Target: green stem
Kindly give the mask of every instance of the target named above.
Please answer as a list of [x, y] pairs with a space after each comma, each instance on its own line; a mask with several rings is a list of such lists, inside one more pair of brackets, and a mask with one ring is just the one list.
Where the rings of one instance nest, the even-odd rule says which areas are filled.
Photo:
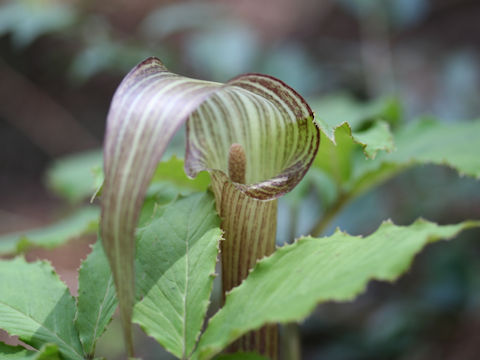
[[290, 213], [290, 217], [291, 221], [290, 226], [289, 237], [287, 241], [290, 243], [294, 242], [295, 239], [297, 235], [298, 219], [299, 205], [295, 204], [291, 206]]
[[282, 339], [281, 344], [281, 350], [282, 358], [286, 360], [301, 360], [301, 349], [300, 336], [299, 325], [296, 323], [288, 323], [282, 327], [281, 336]]
[[325, 213], [317, 222], [313, 227], [310, 233], [311, 236], [316, 237], [322, 235], [326, 228], [330, 223], [341, 211], [345, 206], [351, 199], [351, 197], [344, 193], [341, 193], [335, 202]]

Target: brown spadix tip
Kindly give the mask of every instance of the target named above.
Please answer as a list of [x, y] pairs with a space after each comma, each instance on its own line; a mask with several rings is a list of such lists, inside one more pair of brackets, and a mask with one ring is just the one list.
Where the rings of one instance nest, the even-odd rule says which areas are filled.
[[242, 184], [245, 184], [246, 180], [245, 181], [246, 167], [246, 156], [244, 148], [239, 143], [233, 143], [230, 148], [228, 158], [228, 174], [231, 180], [231, 181]]

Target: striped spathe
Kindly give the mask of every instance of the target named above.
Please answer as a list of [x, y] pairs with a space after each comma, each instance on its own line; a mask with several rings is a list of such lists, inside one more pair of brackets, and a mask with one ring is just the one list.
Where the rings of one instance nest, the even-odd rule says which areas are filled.
[[133, 347], [131, 339], [131, 321], [134, 298], [134, 270], [135, 230], [146, 191], [155, 169], [169, 142], [181, 125], [187, 121], [187, 146], [185, 160], [185, 172], [193, 178], [198, 172], [206, 170], [213, 174], [213, 188], [221, 186], [215, 179], [228, 182], [228, 157], [230, 146], [234, 143], [240, 144], [245, 150], [246, 163], [245, 184], [232, 183], [233, 187], [247, 196], [262, 201], [275, 199], [293, 189], [303, 177], [313, 161], [319, 146], [320, 136], [319, 131], [313, 121], [313, 114], [307, 103], [291, 88], [279, 80], [266, 75], [254, 74], [241, 75], [224, 84], [187, 78], [169, 72], [157, 58], [149, 58], [138, 65], [127, 75], [119, 86], [113, 98], [107, 119], [107, 126], [104, 144], [104, 164], [105, 178], [102, 196], [101, 237], [110, 263], [119, 300], [121, 316], [129, 355], [133, 355]]

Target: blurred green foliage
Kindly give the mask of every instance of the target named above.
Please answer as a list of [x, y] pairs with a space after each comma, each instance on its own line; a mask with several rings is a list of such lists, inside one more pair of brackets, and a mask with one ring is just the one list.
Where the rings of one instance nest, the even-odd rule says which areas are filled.
[[74, 238], [89, 234], [95, 234], [98, 228], [98, 219], [100, 215], [99, 209], [94, 206], [88, 206], [80, 209], [56, 223], [46, 227], [13, 233], [8, 234], [0, 237], [0, 255], [16, 253], [23, 253], [35, 247], [54, 248]]
[[75, 10], [72, 6], [51, 1], [17, 0], [19, 1], [7, 1], [0, 5], [0, 36], [7, 33], [11, 34], [13, 45], [19, 48], [23, 48], [28, 46], [40, 36], [61, 31], [73, 25], [77, 19]]
[[51, 190], [64, 198], [71, 203], [77, 203], [80, 201], [92, 196], [96, 189], [100, 187], [103, 181], [101, 176], [102, 156], [102, 152], [98, 150], [94, 150], [84, 153], [71, 155], [60, 159], [54, 162], [46, 174], [46, 183]]

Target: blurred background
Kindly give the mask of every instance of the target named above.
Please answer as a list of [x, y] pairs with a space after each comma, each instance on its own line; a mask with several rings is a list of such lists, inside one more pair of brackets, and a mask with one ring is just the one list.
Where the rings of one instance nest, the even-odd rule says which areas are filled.
[[[48, 224], [65, 212], [68, 206], [45, 187], [44, 173], [53, 160], [64, 155], [101, 147], [107, 112], [112, 95], [124, 75], [138, 62], [149, 56], [158, 56], [171, 71], [193, 77], [223, 82], [245, 71], [266, 73], [281, 78], [309, 100], [342, 93], [364, 103], [385, 95], [395, 95], [401, 104], [404, 118], [409, 121], [420, 115], [431, 115], [450, 123], [480, 118], [480, 2], [473, 0], [212, 0], [208, 1], [116, 0], [2, 0], [0, 6], [0, 234]], [[457, 241], [431, 246], [419, 256], [410, 272], [394, 285], [372, 283], [366, 293], [351, 304], [323, 304], [300, 327], [303, 358], [332, 360], [389, 359], [429, 360], [448, 359], [464, 360], [480, 358], [480, 255], [479, 232], [470, 231]], [[398, 224], [408, 224], [420, 216], [442, 223], [454, 223], [467, 218], [480, 219], [480, 184], [473, 179], [459, 177], [453, 170], [432, 166], [424, 166], [409, 171], [357, 199], [336, 218], [327, 233], [338, 226], [352, 234], [368, 234], [378, 227], [382, 219], [391, 218]], [[75, 294], [76, 290], [76, 270], [94, 238], [89, 236], [52, 251], [34, 250], [26, 254], [29, 259], [48, 257]], [[122, 353], [119, 326], [115, 321], [99, 343], [99, 353], [114, 359]], [[139, 354], [145, 359], [170, 359], [154, 342], [139, 334]], [[303, 220], [286, 233], [301, 235], [310, 227], [316, 204], [308, 201], [299, 209]]]

